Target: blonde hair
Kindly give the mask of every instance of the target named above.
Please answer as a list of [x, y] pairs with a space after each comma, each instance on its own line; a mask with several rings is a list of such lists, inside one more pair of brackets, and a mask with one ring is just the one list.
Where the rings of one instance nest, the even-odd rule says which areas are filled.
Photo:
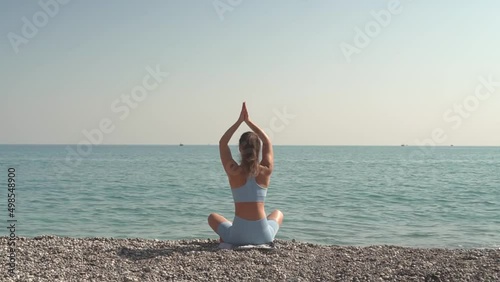
[[241, 166], [244, 170], [244, 171], [250, 175], [256, 176], [259, 171], [259, 156], [260, 152], [261, 144], [260, 140], [257, 134], [251, 131], [242, 134], [239, 141], [239, 145], [241, 156]]

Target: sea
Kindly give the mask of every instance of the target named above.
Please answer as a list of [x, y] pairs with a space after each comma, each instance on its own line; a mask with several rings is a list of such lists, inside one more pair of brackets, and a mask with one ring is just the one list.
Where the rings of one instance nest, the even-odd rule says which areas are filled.
[[[275, 166], [265, 205], [267, 214], [276, 208], [284, 212], [284, 222], [275, 238], [320, 244], [365, 246], [374, 245], [391, 245], [428, 248], [500, 248], [500, 147], [329, 146], [274, 146]], [[58, 145], [0, 145], [0, 175], [3, 223], [6, 227], [15, 220], [15, 235], [25, 237], [48, 235], [71, 237], [147, 238], [165, 240], [219, 238], [206, 223], [209, 213], [216, 212], [231, 220], [234, 215], [234, 206], [228, 182], [219, 158], [218, 145], [98, 145], [94, 146]], [[239, 161], [237, 146], [231, 146], [234, 158]], [[9, 236], [9, 228], [3, 228], [1, 236]], [[16, 185], [12, 191], [8, 190], [9, 180]]]

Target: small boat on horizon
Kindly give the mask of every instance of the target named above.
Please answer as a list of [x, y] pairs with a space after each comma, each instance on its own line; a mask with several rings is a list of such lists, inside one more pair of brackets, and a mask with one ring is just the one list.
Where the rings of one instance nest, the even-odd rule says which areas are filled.
[[183, 142], [182, 144], [181, 142], [179, 146], [184, 146]]

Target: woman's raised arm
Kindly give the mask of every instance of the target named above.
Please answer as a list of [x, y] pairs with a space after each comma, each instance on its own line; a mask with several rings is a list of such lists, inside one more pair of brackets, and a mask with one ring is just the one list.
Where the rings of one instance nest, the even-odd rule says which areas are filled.
[[270, 173], [271, 171], [272, 173], [274, 163], [273, 150], [270, 138], [267, 135], [261, 128], [250, 120], [248, 116], [248, 112], [246, 111], [246, 107], [245, 105], [245, 110], [246, 114], [245, 118], [245, 122], [259, 137], [262, 141], [263, 142], [262, 151], [262, 159], [260, 164], [268, 168]]
[[245, 104], [244, 102], [242, 108], [239, 119], [224, 133], [219, 142], [219, 148], [221, 161], [226, 173], [231, 174], [234, 172], [235, 168], [237, 168], [237, 164], [232, 157], [232, 155], [228, 144], [233, 135], [238, 128], [245, 120], [246, 110]]

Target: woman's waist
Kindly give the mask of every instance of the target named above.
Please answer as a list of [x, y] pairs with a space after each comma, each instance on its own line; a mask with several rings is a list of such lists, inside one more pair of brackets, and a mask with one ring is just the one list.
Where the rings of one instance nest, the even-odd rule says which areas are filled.
[[262, 202], [238, 202], [240, 203], [235, 203], [235, 215], [241, 218], [248, 220], [258, 220], [264, 218], [266, 218], [265, 208], [264, 207], [264, 203]]

